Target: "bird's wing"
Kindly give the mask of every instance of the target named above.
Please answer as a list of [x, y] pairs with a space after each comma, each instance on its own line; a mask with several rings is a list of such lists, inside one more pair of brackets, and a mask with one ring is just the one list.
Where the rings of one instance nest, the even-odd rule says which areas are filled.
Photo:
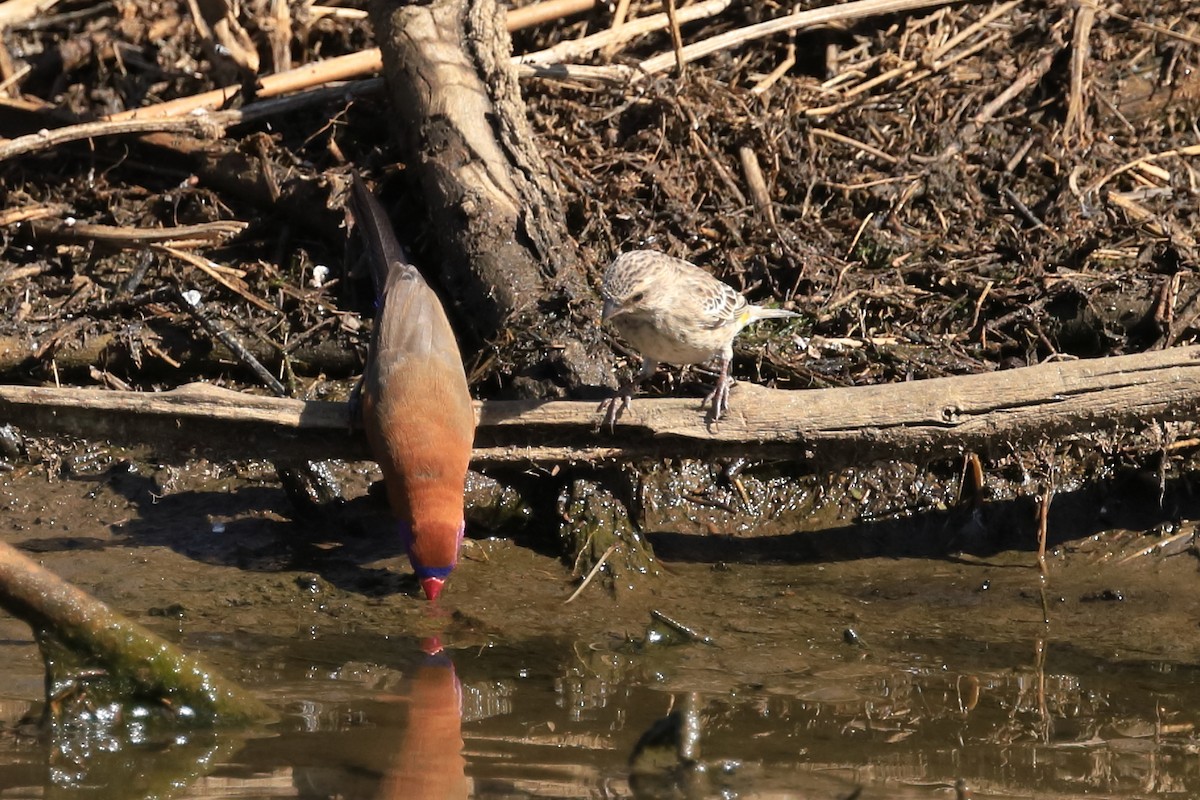
[[715, 328], [733, 324], [748, 305], [746, 299], [730, 286], [706, 274], [705, 272], [691, 279], [693, 284], [688, 290], [698, 301], [698, 318], [703, 326]]

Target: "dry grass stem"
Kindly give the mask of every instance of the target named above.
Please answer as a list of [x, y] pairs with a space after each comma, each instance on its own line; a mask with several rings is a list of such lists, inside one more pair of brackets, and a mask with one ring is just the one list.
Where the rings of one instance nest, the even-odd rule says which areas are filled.
[[543, 2], [508, 10], [507, 26], [510, 31], [520, 30], [589, 11], [595, 7], [597, 0], [545, 0]]
[[[688, 63], [715, 53], [735, 48], [752, 41], [779, 33], [834, 23], [951, 4], [954, 0], [854, 0], [840, 5], [808, 10], [751, 25], [694, 43], [683, 48], [684, 61]], [[652, 75], [669, 68], [676, 61], [676, 53], [656, 56], [642, 61], [639, 67], [642, 72]]]
[[[664, 29], [668, 26], [669, 20], [665, 12], [630, 20], [619, 26], [614, 26], [605, 31], [575, 40], [565, 41], [546, 49], [513, 57], [518, 64], [546, 65], [564, 63], [587, 56], [598, 51], [614, 48], [645, 34]], [[720, 14], [732, 5], [732, 0], [704, 0], [678, 10], [677, 18], [681, 25]]]
[[1068, 138], [1076, 137], [1082, 139], [1086, 134], [1085, 103], [1084, 105], [1085, 74], [1090, 48], [1089, 41], [1095, 18], [1095, 8], [1083, 3], [1076, 12], [1072, 43], [1070, 96], [1066, 119], [1064, 123], [1064, 136]]

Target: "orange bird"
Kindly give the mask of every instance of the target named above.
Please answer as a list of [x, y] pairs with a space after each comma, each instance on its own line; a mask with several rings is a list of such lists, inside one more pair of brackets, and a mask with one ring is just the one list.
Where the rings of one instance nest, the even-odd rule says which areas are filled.
[[365, 372], [358, 391], [362, 420], [369, 444], [383, 474], [391, 508], [399, 521], [400, 531], [412, 566], [429, 601], [436, 600], [456, 562], [464, 531], [464, 485], [474, 437], [475, 415], [456, 338], [438, 297], [407, 258], [382, 207], [356, 174], [351, 191], [351, 214], [366, 240], [377, 297], [377, 313]]

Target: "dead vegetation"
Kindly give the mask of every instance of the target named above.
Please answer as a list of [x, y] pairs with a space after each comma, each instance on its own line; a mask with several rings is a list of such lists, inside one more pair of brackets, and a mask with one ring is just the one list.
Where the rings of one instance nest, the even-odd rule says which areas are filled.
[[[509, 20], [529, 121], [565, 204], [567, 232], [591, 286], [614, 253], [646, 245], [692, 259], [758, 301], [784, 302], [804, 315], [781, 335], [744, 341], [734, 373], [789, 389], [873, 384], [996, 370], [1057, 359], [1127, 354], [1196, 342], [1200, 312], [1196, 259], [1200, 12], [1188, 1], [1099, 5], [1059, 2], [949, 3], [930, 0], [866, 0], [824, 8], [716, 0], [688, 3], [634, 1], [608, 8], [582, 3], [527, 4]], [[388, 135], [389, 111], [367, 15], [359, 8], [276, 2], [213, 3], [219, 12], [176, 2], [40, 3], [35, 14], [8, 0], [0, 112], [5, 261], [0, 273], [4, 380], [163, 390], [198, 378], [253, 391], [263, 384], [178, 297], [196, 289], [205, 305], [296, 397], [342, 398], [365, 350], [370, 300], [346, 253], [341, 205], [345, 171], [355, 165], [382, 185], [404, 238], [424, 265], [439, 263], [438, 241]], [[478, 397], [495, 399], [525, 392], [507, 334], [468, 348], [468, 371]], [[446, 285], [460, 328], [471, 327]]]

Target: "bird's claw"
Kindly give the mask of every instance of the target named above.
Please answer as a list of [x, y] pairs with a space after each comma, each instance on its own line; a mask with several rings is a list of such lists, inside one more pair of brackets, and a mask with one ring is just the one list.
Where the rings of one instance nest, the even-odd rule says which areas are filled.
[[602, 401], [596, 411], [604, 411], [604, 415], [595, 430], [598, 431], [607, 426], [611, 432], [615, 432], [615, 425], [625, 411], [632, 407], [633, 385], [626, 385], [614, 396]]
[[730, 391], [734, 381], [726, 375], [720, 375], [714, 388], [704, 399], [701, 404], [702, 409], [706, 404], [710, 406], [706, 421], [710, 425], [715, 424], [728, 409]]

